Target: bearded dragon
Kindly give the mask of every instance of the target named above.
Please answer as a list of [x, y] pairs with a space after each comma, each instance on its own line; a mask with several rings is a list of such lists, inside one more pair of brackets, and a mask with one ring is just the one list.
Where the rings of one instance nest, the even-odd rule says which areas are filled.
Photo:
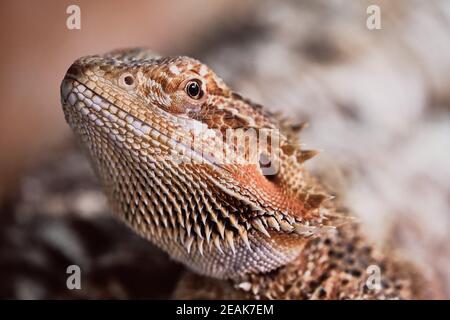
[[186, 266], [191, 272], [180, 282], [176, 298], [309, 299], [405, 299], [428, 297], [424, 282], [414, 268], [377, 249], [363, 236], [356, 223], [320, 183], [304, 169], [304, 162], [316, 155], [314, 150], [304, 150], [297, 135], [304, 125], [295, 124], [232, 91], [209, 67], [190, 57], [160, 57], [145, 49], [129, 49], [80, 58], [70, 66], [61, 84], [61, 99], [65, 118], [86, 151], [96, 172], [115, 215], [138, 233], [166, 252], [170, 257]]

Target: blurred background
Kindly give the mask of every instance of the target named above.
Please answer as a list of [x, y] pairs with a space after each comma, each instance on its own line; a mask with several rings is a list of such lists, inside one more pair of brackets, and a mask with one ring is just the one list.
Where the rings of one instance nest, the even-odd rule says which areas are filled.
[[[337, 193], [360, 220], [371, 238], [417, 264], [425, 275], [439, 287], [444, 297], [450, 297], [450, 2], [418, 0], [376, 1], [309, 0], [125, 1], [108, 0], [84, 1], [1, 1], [0, 8], [0, 72], [0, 141], [0, 298], [26, 299], [49, 298], [169, 298], [183, 268], [113, 219], [85, 157], [80, 152], [64, 119], [59, 100], [59, 85], [67, 69], [76, 58], [124, 47], [146, 46], [163, 55], [190, 55], [206, 63], [236, 91], [297, 121], [308, 121], [311, 125], [301, 136], [306, 147], [323, 150], [309, 165]], [[82, 272], [82, 290], [68, 290], [66, 268], [72, 264], [80, 265]], [[81, 10], [81, 30], [69, 30], [66, 26], [67, 6], [77, 4]], [[376, 4], [381, 10], [381, 30], [368, 30], [366, 23], [368, 6]]]

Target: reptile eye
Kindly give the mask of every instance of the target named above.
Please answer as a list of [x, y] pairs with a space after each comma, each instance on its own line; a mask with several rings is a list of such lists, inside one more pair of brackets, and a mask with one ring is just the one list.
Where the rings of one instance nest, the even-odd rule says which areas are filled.
[[196, 80], [190, 80], [192, 81], [188, 81], [185, 87], [185, 90], [188, 95], [193, 99], [195, 99], [197, 100], [202, 98], [203, 94], [200, 81]]
[[134, 88], [135, 83], [135, 79], [133, 75], [129, 73], [125, 73], [121, 75], [119, 79], [119, 84], [126, 89], [129, 89]]
[[133, 77], [128, 75], [129, 76], [124, 77], [124, 81], [127, 85], [131, 85], [135, 82], [134, 81]]

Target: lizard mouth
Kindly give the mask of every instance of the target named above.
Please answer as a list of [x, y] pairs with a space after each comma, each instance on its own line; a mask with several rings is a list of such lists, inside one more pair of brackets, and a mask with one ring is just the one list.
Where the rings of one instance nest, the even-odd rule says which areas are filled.
[[[94, 128], [107, 134], [107, 138], [123, 147], [123, 143], [129, 138], [126, 134], [121, 134], [121, 130], [126, 130], [131, 133], [136, 137], [150, 143], [153, 138], [158, 138], [162, 137], [166, 144], [172, 148], [174, 152], [167, 155], [168, 160], [185, 161], [183, 163], [207, 165], [212, 167], [216, 170], [223, 170], [230, 173], [230, 168], [226, 164], [234, 164], [232, 159], [229, 163], [222, 154], [217, 157], [215, 153], [207, 152], [201, 148], [195, 148], [196, 144], [191, 141], [185, 141], [183, 136], [173, 136], [164, 132], [151, 124], [143, 121], [139, 119], [114, 103], [101, 95], [80, 80], [81, 74], [81, 70], [76, 66], [72, 65], [68, 70], [66, 75], [61, 84], [61, 95], [62, 103], [67, 121], [72, 128], [79, 132], [80, 127], [89, 127]], [[255, 163], [250, 162], [246, 164], [254, 165]], [[191, 119], [190, 122], [199, 122]]]
[[126, 134], [121, 134], [121, 128], [133, 133], [137, 137], [145, 141], [150, 142], [152, 137], [163, 138], [170, 147], [174, 149], [175, 153], [170, 154], [171, 159], [181, 154], [182, 159], [175, 159], [178, 161], [190, 161], [187, 163], [204, 164], [213, 166], [217, 169], [226, 170], [213, 155], [204, 153], [193, 148], [191, 144], [182, 141], [182, 137], [173, 137], [167, 134], [148, 123], [144, 122], [100, 95], [79, 80], [79, 70], [71, 66], [61, 84], [61, 95], [62, 103], [67, 122], [74, 129], [78, 131], [82, 117], [87, 118], [92, 127], [100, 129], [107, 133], [109, 138], [120, 144], [127, 140]]
[[[62, 82], [61, 87], [61, 98], [66, 120], [75, 132], [83, 139], [92, 132], [93, 128], [102, 134], [106, 134], [106, 138], [116, 145], [120, 148], [127, 147], [133, 149], [133, 145], [127, 144], [127, 135], [120, 131], [126, 129], [126, 132], [132, 132], [133, 136], [149, 143], [155, 138], [165, 137], [166, 144], [170, 144], [177, 152], [185, 156], [185, 159], [176, 159], [174, 154], [169, 154], [162, 160], [172, 160], [185, 161], [185, 163], [195, 165], [207, 165], [217, 171], [232, 173], [226, 165], [221, 165], [213, 155], [209, 155], [193, 148], [188, 144], [180, 141], [146, 123], [144, 123], [129, 113], [125, 111], [97, 93], [79, 80], [72, 74], [68, 73]], [[232, 192], [216, 181], [213, 177], [209, 177], [212, 183], [225, 192], [229, 193]], [[239, 196], [240, 200], [260, 210], [264, 210], [256, 204], [249, 202], [245, 197]], [[148, 157], [148, 154], [143, 153], [143, 156]], [[133, 152], [139, 152], [137, 150], [130, 150]], [[238, 197], [234, 192], [233, 196]], [[150, 161], [158, 161], [154, 159]], [[143, 152], [142, 148], [139, 151]]]
[[[183, 163], [194, 165], [206, 165], [218, 172], [223, 172], [233, 175], [236, 168], [227, 167], [218, 162], [213, 155], [208, 156], [188, 144], [178, 140], [137, 118], [98, 94], [92, 89], [78, 80], [75, 74], [76, 70], [72, 70], [63, 80], [61, 86], [61, 95], [62, 103], [67, 122], [82, 139], [91, 140], [90, 136], [94, 130], [120, 149], [126, 148], [136, 156], [140, 155], [155, 163], [160, 160], [179, 161], [186, 161]], [[163, 137], [164, 143], [175, 151], [186, 158], [176, 160], [177, 154], [169, 153], [163, 156], [157, 156], [153, 157], [146, 152], [145, 148], [136, 148], [134, 143], [129, 143], [131, 136], [140, 143], [144, 142], [149, 146], [156, 139]], [[205, 177], [219, 189], [257, 210], [262, 212], [265, 210], [259, 204], [252, 201], [219, 183], [212, 175]], [[306, 235], [307, 231], [298, 232]]]

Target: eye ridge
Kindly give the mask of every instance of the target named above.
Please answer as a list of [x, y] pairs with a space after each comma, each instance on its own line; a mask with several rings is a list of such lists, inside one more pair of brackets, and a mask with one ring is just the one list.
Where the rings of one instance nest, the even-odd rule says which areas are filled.
[[185, 90], [190, 98], [198, 100], [202, 98], [204, 94], [202, 89], [201, 86], [201, 82], [198, 80], [191, 80], [186, 83]]

